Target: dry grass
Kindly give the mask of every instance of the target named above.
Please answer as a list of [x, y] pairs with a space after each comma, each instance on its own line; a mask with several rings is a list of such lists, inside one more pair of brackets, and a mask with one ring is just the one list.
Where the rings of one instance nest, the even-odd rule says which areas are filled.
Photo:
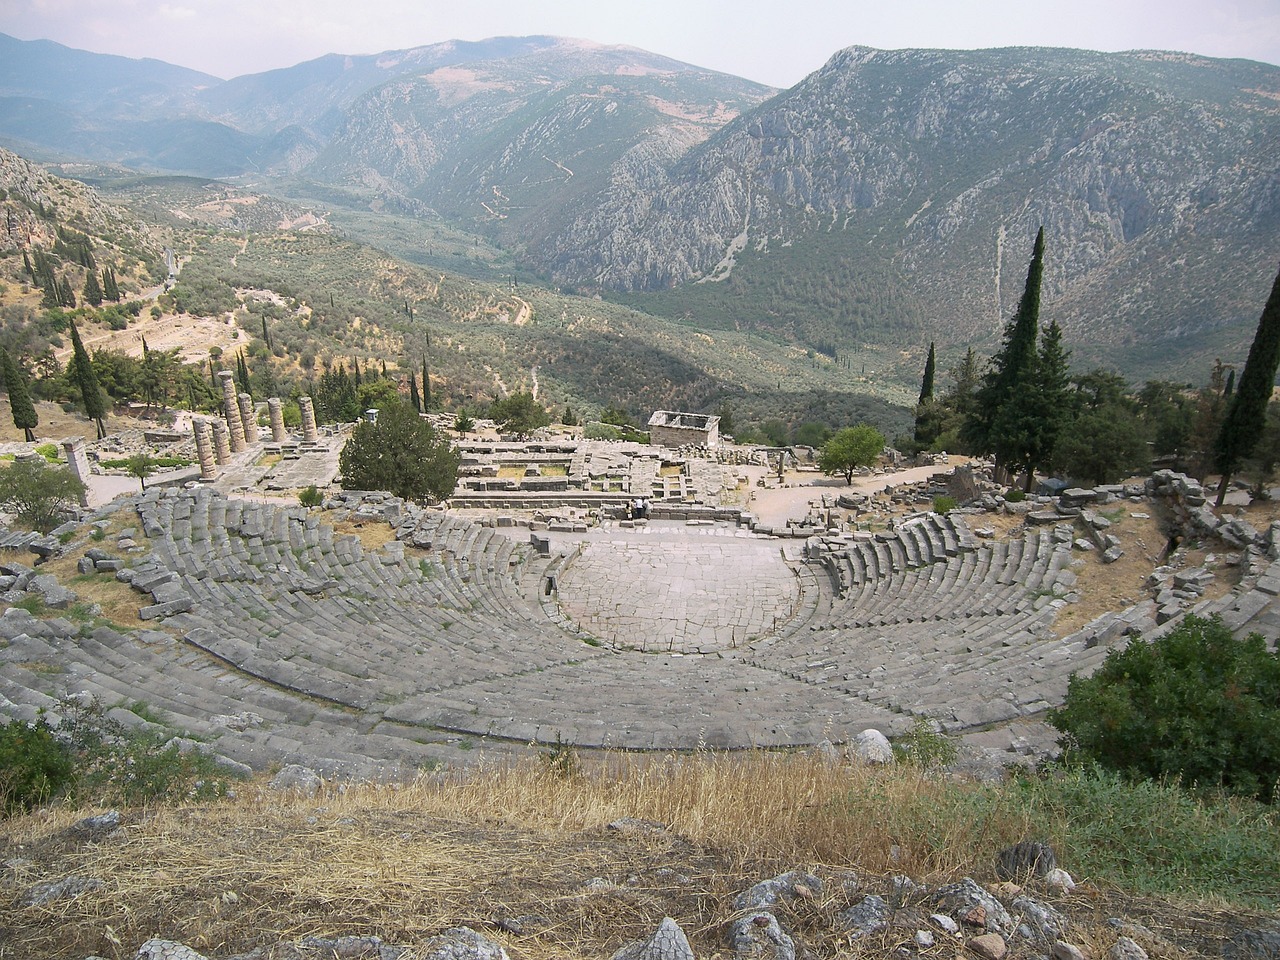
[[59, 582], [75, 592], [82, 602], [98, 604], [102, 609], [101, 617], [121, 628], [139, 629], [143, 628], [156, 629], [158, 624], [141, 621], [138, 615], [140, 607], [150, 601], [126, 584], [118, 581], [112, 573], [78, 574], [76, 565], [88, 549], [97, 547], [114, 556], [123, 554], [115, 546], [117, 536], [125, 527], [140, 526], [136, 514], [129, 510], [121, 510], [112, 515], [104, 537], [100, 542], [90, 538], [76, 543], [61, 556], [41, 565], [40, 572], [53, 575]]
[[322, 523], [331, 526], [337, 535], [353, 535], [357, 537], [366, 551], [375, 550], [395, 539], [395, 530], [385, 520], [357, 520], [345, 519], [334, 523], [332, 511], [320, 511], [316, 513]]
[[[994, 851], [1041, 828], [1034, 811], [1003, 805], [966, 807], [954, 783], [909, 768], [881, 769], [827, 765], [810, 756], [757, 753], [653, 758], [611, 755], [580, 775], [562, 776], [540, 761], [426, 778], [409, 785], [330, 786], [310, 800], [247, 784], [238, 800], [200, 807], [162, 807], [126, 812], [123, 829], [91, 843], [68, 828], [87, 812], [61, 808], [8, 821], [0, 831], [0, 904], [0, 957], [82, 958], [88, 953], [124, 960], [149, 936], [177, 939], [210, 956], [223, 956], [303, 936], [376, 935], [394, 943], [418, 943], [450, 926], [464, 924], [484, 931], [522, 960], [608, 957], [624, 942], [650, 934], [664, 915], [678, 919], [700, 957], [724, 956], [724, 927], [733, 917], [732, 896], [759, 880], [801, 866], [827, 881], [820, 895], [785, 906], [779, 919], [818, 956], [893, 956], [905, 937], [900, 930], [851, 946], [835, 930], [834, 916], [869, 890], [887, 895], [894, 873], [934, 883], [969, 875], [988, 881]], [[1073, 916], [1073, 941], [1104, 951], [1115, 938], [1104, 926], [1109, 916], [1134, 916], [1154, 929], [1187, 933], [1187, 909], [1155, 901], [1137, 902], [1086, 884], [1054, 905]], [[70, 875], [100, 878], [104, 888], [41, 909], [16, 906], [21, 892], [36, 882]], [[658, 823], [654, 829], [610, 830], [607, 825], [626, 816]], [[1144, 943], [1155, 960], [1189, 955], [1154, 939]], [[1197, 913], [1196, 926], [1221, 930], [1224, 920]], [[942, 944], [921, 956], [954, 957], [956, 947]], [[501, 932], [500, 922], [522, 918], [523, 932]], [[861, 880], [858, 892], [842, 884], [853, 870]]]
[[[846, 868], [868, 873], [906, 872], [920, 878], [951, 879], [1029, 827], [1018, 817], [976, 833], [958, 821], [942, 852], [905, 843], [893, 813], [927, 804], [940, 784], [921, 775], [832, 767], [806, 757], [760, 754], [744, 758], [709, 755], [651, 760], [613, 756], [589, 776], [559, 777], [534, 760], [459, 780], [450, 776], [399, 787], [362, 785], [303, 800], [248, 786], [241, 800], [207, 807], [160, 808], [133, 813], [122, 831], [99, 843], [78, 843], [66, 828], [84, 813], [64, 809], [9, 821], [0, 856], [33, 858], [11, 878], [14, 888], [68, 875], [102, 878], [104, 889], [43, 909], [0, 909], [0, 925], [24, 951], [0, 956], [125, 957], [150, 935], [166, 936], [215, 956], [309, 934], [375, 934], [396, 943], [420, 941], [451, 925], [491, 926], [506, 917], [546, 916], [535, 935], [520, 938], [518, 957], [606, 957], [626, 940], [649, 933], [663, 915], [676, 916], [705, 956], [731, 914], [732, 895], [760, 879], [802, 865], [833, 877]], [[830, 913], [849, 902], [836, 884], [832, 894], [789, 922], [825, 938]], [[667, 831], [607, 831], [604, 826], [625, 816], [657, 821]], [[850, 805], [851, 794], [874, 801]]]

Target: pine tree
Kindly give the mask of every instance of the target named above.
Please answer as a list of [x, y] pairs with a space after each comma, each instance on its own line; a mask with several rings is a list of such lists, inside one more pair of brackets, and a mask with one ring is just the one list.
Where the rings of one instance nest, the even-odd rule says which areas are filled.
[[1031, 428], [1026, 457], [1027, 476], [1025, 490], [1030, 493], [1035, 471], [1049, 463], [1059, 436], [1068, 419], [1070, 386], [1069, 367], [1069, 352], [1063, 344], [1061, 330], [1055, 319], [1043, 330], [1033, 378], [1026, 388], [1026, 406], [1031, 416]]
[[91, 361], [73, 321], [69, 321], [69, 327], [73, 348], [74, 382], [79, 386], [86, 415], [96, 423], [98, 440], [104, 438], [106, 433], [103, 421], [106, 414], [105, 401]]
[[1278, 272], [1269, 297], [1261, 315], [1236, 391], [1232, 396], [1214, 447], [1215, 465], [1222, 475], [1218, 491], [1217, 506], [1222, 507], [1232, 474], [1251, 452], [1266, 423], [1266, 411], [1274, 387], [1277, 368], [1280, 364], [1280, 272]]
[[34, 428], [38, 425], [38, 417], [30, 396], [28, 385], [24, 373], [8, 352], [0, 348], [0, 370], [3, 374], [11, 408], [12, 417], [15, 427], [23, 430], [27, 442], [35, 442]]
[[94, 307], [100, 306], [104, 298], [104, 293], [97, 274], [95, 270], [88, 270], [82, 292], [82, 298], [88, 304]]

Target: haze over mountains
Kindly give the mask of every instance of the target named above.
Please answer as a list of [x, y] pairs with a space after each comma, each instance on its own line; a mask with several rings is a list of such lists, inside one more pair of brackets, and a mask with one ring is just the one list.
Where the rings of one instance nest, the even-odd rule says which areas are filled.
[[505, 249], [529, 272], [558, 287], [624, 299], [643, 309], [708, 327], [754, 329], [828, 353], [855, 354], [860, 344], [989, 348], [1020, 294], [1033, 235], [1043, 223], [1049, 243], [1044, 312], [1063, 324], [1080, 365], [1102, 363], [1136, 377], [1157, 374], [1199, 382], [1211, 357], [1242, 357], [1280, 254], [1280, 67], [1159, 52], [1108, 54], [1040, 48], [975, 51], [845, 49], [796, 87], [784, 92], [630, 48], [540, 36], [448, 43], [361, 57], [328, 56], [286, 69], [223, 81], [156, 61], [134, 61], [0, 36], [0, 143], [35, 159], [84, 159], [148, 170], [317, 184], [365, 207], [440, 220]]

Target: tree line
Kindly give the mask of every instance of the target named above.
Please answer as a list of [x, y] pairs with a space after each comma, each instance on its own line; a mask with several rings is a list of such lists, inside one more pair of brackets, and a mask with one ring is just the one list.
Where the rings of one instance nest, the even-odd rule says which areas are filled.
[[1101, 368], [1079, 373], [1070, 369], [1070, 353], [1056, 320], [1041, 326], [1039, 318], [1046, 243], [1042, 229], [1037, 235], [1022, 298], [1003, 332], [1000, 349], [983, 365], [971, 348], [951, 371], [948, 389], [936, 393], [936, 352], [931, 342], [922, 378], [912, 434], [899, 438], [898, 445], [908, 452], [931, 450], [993, 457], [998, 475], [1011, 482], [1018, 477], [1029, 492], [1037, 472], [1051, 471], [1091, 485], [1115, 481], [1163, 461], [1200, 477], [1222, 474], [1225, 485], [1235, 473], [1246, 469], [1259, 487], [1271, 481], [1280, 458], [1280, 410], [1268, 405], [1280, 352], [1280, 273], [1265, 308], [1237, 390], [1235, 369], [1218, 360], [1201, 388], [1156, 379], [1132, 388], [1123, 377]]

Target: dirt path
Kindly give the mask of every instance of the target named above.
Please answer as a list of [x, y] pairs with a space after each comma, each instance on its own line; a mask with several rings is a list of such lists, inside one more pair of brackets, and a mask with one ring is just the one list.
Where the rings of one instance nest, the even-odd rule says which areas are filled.
[[754, 488], [746, 506], [765, 526], [784, 526], [788, 519], [802, 519], [809, 513], [809, 501], [819, 499], [823, 494], [837, 495], [848, 492], [873, 493], [892, 486], [921, 482], [939, 472], [944, 472], [963, 462], [963, 458], [951, 458], [948, 464], [914, 468], [870, 477], [855, 477], [852, 485], [845, 484], [842, 479], [807, 473], [793, 472], [786, 475], [785, 481], [789, 486], [773, 489]]

